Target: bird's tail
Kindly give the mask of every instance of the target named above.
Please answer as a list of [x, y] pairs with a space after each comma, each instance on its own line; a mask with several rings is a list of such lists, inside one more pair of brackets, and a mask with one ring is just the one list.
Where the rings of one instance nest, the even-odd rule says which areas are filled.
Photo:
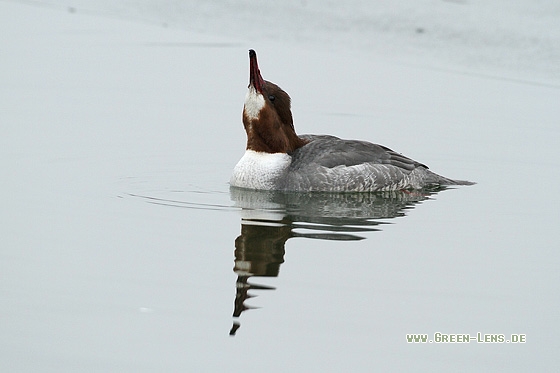
[[430, 171], [431, 170], [426, 170], [428, 173], [427, 182], [428, 184], [449, 185], [473, 185], [477, 182], [473, 182], [464, 180], [456, 180], [447, 178]]

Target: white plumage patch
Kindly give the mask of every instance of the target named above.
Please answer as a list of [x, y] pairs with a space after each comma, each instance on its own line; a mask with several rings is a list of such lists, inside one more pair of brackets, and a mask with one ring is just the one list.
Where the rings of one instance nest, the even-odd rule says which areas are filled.
[[252, 85], [248, 91], [246, 95], [245, 102], [245, 114], [251, 119], [257, 119], [261, 110], [265, 104], [265, 100], [262, 94], [257, 91]]
[[287, 169], [291, 163], [291, 157], [285, 153], [274, 153], [258, 152], [251, 150], [246, 150], [244, 155], [234, 168], [230, 183], [233, 186], [252, 189], [263, 190], [271, 190], [278, 189], [278, 180], [285, 175]]

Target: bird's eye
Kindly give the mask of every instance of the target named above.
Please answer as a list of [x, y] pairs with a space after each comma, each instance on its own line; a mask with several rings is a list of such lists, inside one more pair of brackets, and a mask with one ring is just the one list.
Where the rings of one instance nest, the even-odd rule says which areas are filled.
[[275, 100], [275, 96], [273, 95], [269, 95], [268, 97], [271, 102], [274, 102]]

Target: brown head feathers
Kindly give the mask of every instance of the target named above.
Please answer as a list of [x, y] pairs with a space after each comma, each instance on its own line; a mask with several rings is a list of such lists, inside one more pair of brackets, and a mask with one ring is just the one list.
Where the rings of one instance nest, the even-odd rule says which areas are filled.
[[249, 90], [246, 97], [243, 113], [243, 121], [247, 136], [247, 149], [259, 152], [276, 153], [289, 153], [306, 144], [306, 141], [298, 137], [294, 129], [291, 108], [291, 101], [289, 95], [277, 85], [262, 78], [258, 67], [256, 53], [251, 49], [249, 53], [250, 61], [250, 69]]

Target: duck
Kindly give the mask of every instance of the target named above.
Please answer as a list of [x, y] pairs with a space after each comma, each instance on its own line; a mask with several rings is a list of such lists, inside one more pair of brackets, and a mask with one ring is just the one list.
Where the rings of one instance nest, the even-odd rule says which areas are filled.
[[342, 139], [331, 135], [298, 135], [295, 130], [291, 108], [291, 99], [287, 92], [274, 83], [263, 79], [258, 64], [256, 53], [252, 48], [249, 52], [249, 83], [242, 114], [242, 120], [247, 137], [245, 153], [234, 168], [230, 181], [231, 187], [258, 190], [297, 192], [377, 192], [405, 190], [418, 190], [424, 188], [455, 185], [473, 185], [470, 181], [450, 179], [432, 172], [426, 165], [394, 151], [387, 147], [366, 141]]

